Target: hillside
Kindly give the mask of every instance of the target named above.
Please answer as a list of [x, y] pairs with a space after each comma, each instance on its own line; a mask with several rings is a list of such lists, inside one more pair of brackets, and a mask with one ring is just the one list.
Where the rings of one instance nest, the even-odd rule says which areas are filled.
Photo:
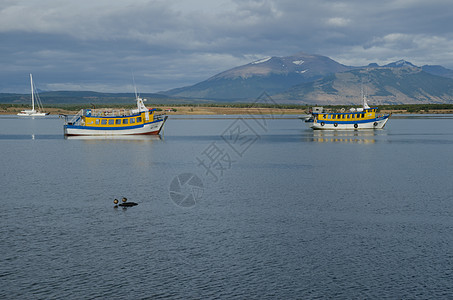
[[161, 93], [174, 97], [183, 97], [213, 99], [222, 100], [226, 99], [239, 100], [248, 100], [253, 99], [265, 91], [270, 94], [280, 93], [300, 83], [309, 82], [319, 79], [329, 74], [346, 71], [352, 69], [352, 67], [347, 67], [324, 56], [300, 53], [286, 57], [269, 57], [241, 66], [220, 73], [212, 77], [207, 80], [191, 86], [174, 89]]
[[[227, 70], [195, 85], [174, 89], [156, 94], [150, 93], [140, 94], [144, 98], [148, 98], [148, 105], [157, 104], [207, 103], [218, 102], [253, 102], [264, 92], [271, 96], [273, 101], [280, 103], [336, 105], [349, 104], [359, 104], [363, 89], [366, 93], [370, 103], [377, 105], [388, 104], [409, 104], [428, 103], [453, 104], [453, 71], [438, 65], [433, 66], [427, 65], [419, 67], [405, 60], [400, 60], [383, 66], [373, 63], [363, 67], [346, 66], [324, 56], [299, 53], [285, 57], [269, 57]], [[63, 91], [59, 92], [40, 92], [44, 105], [65, 104], [130, 104], [134, 103], [135, 96], [131, 93], [102, 93], [94, 92]], [[0, 103], [26, 104], [30, 103], [30, 94], [0, 94]]]
[[418, 67], [407, 61], [401, 60], [382, 66], [374, 63], [364, 67], [355, 67], [345, 66], [323, 56], [300, 53], [295, 55], [286, 57], [270, 57], [228, 70], [192, 86], [175, 89], [163, 93], [176, 97], [187, 97], [208, 98], [216, 100], [232, 100], [252, 101], [265, 90], [274, 100], [281, 103], [322, 104], [358, 104], [363, 89], [365, 90], [371, 103], [379, 104], [453, 103], [453, 71], [440, 66], [428, 66]]
[[374, 105], [389, 104], [453, 103], [453, 79], [430, 74], [417, 67], [410, 65], [406, 65], [399, 67], [390, 66], [380, 67], [369, 67], [361, 69], [352, 70], [327, 76], [314, 82], [300, 84], [293, 87], [286, 92], [274, 96], [275, 99], [281, 102], [313, 103], [324, 104], [360, 104], [361, 100], [362, 88], [368, 97], [368, 102]]
[[422, 65], [422, 70], [426, 72], [431, 74], [440, 76], [445, 77], [452, 78], [453, 80], [453, 70], [448, 69], [438, 65], [424, 65], [423, 67]]

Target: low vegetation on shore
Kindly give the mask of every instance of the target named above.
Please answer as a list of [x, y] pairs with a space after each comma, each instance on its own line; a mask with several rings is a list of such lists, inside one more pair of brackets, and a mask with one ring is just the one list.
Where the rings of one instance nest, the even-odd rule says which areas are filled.
[[[211, 103], [207, 104], [192, 104], [152, 105], [160, 112], [170, 114], [187, 115], [185, 114], [194, 115], [236, 114], [273, 113], [278, 111], [278, 114], [298, 115], [307, 113], [310, 108], [317, 105], [270, 104], [251, 103], [221, 104], [223, 103]], [[387, 113], [398, 113], [402, 114], [409, 113], [411, 114], [416, 113], [421, 114], [425, 113], [434, 114], [449, 114], [453, 113], [453, 104], [406, 104], [402, 105], [383, 105], [379, 106], [379, 111]], [[76, 105], [64, 104], [52, 105], [44, 106], [44, 110], [53, 114], [75, 114], [81, 109], [106, 107], [113, 108], [134, 108], [136, 104], [102, 104], [102, 106], [96, 107], [92, 104], [78, 104]], [[23, 104], [11, 104], [0, 104], [0, 114], [15, 114], [24, 109], [29, 108], [29, 105]], [[323, 106], [327, 111], [338, 111], [342, 108], [347, 109], [354, 106], [334, 105]]]

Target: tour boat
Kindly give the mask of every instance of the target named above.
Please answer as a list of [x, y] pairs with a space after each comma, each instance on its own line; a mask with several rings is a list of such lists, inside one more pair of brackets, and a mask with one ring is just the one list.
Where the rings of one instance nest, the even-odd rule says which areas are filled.
[[158, 135], [162, 129], [164, 124], [167, 119], [166, 115], [155, 115], [156, 109], [148, 109], [143, 103], [147, 99], [142, 99], [136, 95], [137, 109], [109, 109], [105, 108], [99, 109], [81, 109], [69, 122], [67, 116], [65, 116], [64, 132], [65, 136], [91, 136], [144, 135]]
[[377, 107], [369, 107], [364, 96], [363, 99], [363, 108], [352, 108], [348, 111], [344, 111], [344, 109], [338, 113], [333, 113], [322, 111], [313, 112], [304, 118], [305, 123], [311, 128], [317, 130], [350, 130], [373, 129], [383, 129], [390, 116], [389, 114], [381, 115], [377, 115]]
[[[31, 95], [32, 109], [30, 110], [23, 110], [19, 113], [16, 115], [21, 116], [32, 116], [30, 117], [39, 116], [45, 116], [49, 114], [50, 113], [41, 112], [43, 111], [41, 102], [39, 96], [35, 91], [34, 85], [33, 83], [32, 74], [30, 74], [31, 91]], [[35, 102], [36, 100], [36, 105], [38, 108], [38, 110], [35, 109]]]

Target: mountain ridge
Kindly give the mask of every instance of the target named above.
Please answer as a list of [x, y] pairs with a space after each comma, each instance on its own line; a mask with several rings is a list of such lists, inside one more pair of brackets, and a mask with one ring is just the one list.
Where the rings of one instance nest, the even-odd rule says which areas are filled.
[[170, 96], [177, 97], [186, 97], [224, 99], [230, 99], [239, 100], [252, 98], [264, 91], [273, 94], [279, 93], [295, 85], [300, 83], [313, 81], [334, 72], [340, 72], [348, 70], [354, 67], [345, 66], [325, 56], [309, 54], [301, 52], [297, 54], [285, 57], [268, 57], [240, 66], [219, 73], [195, 85], [174, 89], [160, 93]]
[[375, 105], [386, 104], [419, 104], [423, 103], [444, 104], [453, 103], [453, 79], [430, 74], [418, 67], [407, 66], [398, 68], [390, 67], [378, 67], [358, 69], [330, 75], [318, 81], [296, 85], [284, 93], [273, 96], [278, 101], [286, 100], [290, 102], [328, 104], [336, 103], [341, 104], [356, 104], [360, 103], [361, 92], [365, 89], [369, 102]]
[[[273, 97], [277, 102], [310, 104], [320, 102], [327, 104], [343, 104], [350, 103], [353, 96], [360, 98], [360, 90], [369, 75], [374, 79], [369, 84], [369, 99], [380, 104], [441, 103], [453, 103], [453, 71], [441, 66], [426, 65], [419, 67], [405, 60], [400, 60], [381, 66], [375, 63], [360, 67], [346, 66], [324, 56], [300, 52], [286, 57], [268, 57], [221, 72], [205, 80], [194, 85], [170, 90], [162, 93], [169, 96], [221, 100], [251, 101], [264, 91]], [[362, 75], [358, 76], [357, 70], [363, 70]], [[355, 80], [344, 80], [349, 76]]]
[[[361, 102], [361, 94], [364, 89], [371, 104], [407, 104], [428, 103], [453, 104], [453, 71], [440, 65], [426, 65], [419, 67], [406, 60], [400, 60], [381, 66], [376, 63], [371, 63], [366, 66], [346, 66], [325, 56], [300, 52], [286, 57], [266, 57], [219, 73], [191, 86], [181, 87], [158, 93], [145, 93], [140, 95], [156, 103], [169, 103], [252, 102], [265, 91], [276, 103], [295, 104], [323, 104], [330, 105], [357, 104]], [[120, 103], [133, 103], [135, 98], [134, 93], [107, 93], [87, 91], [39, 91], [45, 104]], [[0, 103], [9, 103], [24, 104], [29, 103], [31, 97], [27, 94], [0, 93]]]

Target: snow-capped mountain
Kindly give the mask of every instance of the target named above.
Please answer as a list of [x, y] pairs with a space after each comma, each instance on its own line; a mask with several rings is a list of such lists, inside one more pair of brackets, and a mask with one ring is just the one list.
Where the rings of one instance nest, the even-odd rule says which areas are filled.
[[174, 89], [163, 93], [175, 97], [207, 98], [214, 99], [248, 99], [257, 97], [264, 91], [273, 94], [282, 92], [297, 84], [313, 81], [329, 74], [350, 70], [351, 68], [334, 61], [327, 57], [302, 53], [300, 53], [286, 57], [267, 57], [220, 73], [204, 81], [194, 85], [186, 87]]
[[278, 102], [295, 103], [351, 104], [360, 102], [361, 90], [364, 85], [368, 90], [368, 98], [370, 103], [381, 104], [426, 103], [453, 103], [453, 71], [439, 66], [427, 66], [419, 67], [405, 60], [401, 60], [382, 66], [373, 63], [363, 67], [353, 67], [344, 65], [324, 56], [299, 53], [294, 55], [285, 57], [266, 57], [220, 73], [206, 80], [191, 86], [174, 89], [163, 93], [172, 97], [205, 99], [227, 101], [253, 101], [265, 91]]

